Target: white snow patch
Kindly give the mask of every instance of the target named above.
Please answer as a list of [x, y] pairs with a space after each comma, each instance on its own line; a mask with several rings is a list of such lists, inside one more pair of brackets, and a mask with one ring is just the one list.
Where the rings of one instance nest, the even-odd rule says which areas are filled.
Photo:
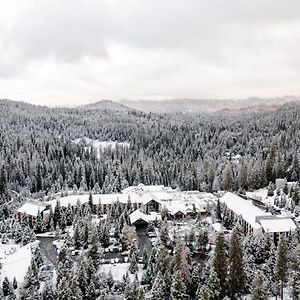
[[[127, 274], [125, 273], [128, 272], [131, 279], [134, 279], [135, 275], [136, 274], [130, 274], [128, 270], [130, 264], [128, 263], [120, 263], [118, 264], [107, 264], [101, 265], [100, 269], [100, 273], [101, 272], [108, 274], [110, 270], [111, 271], [113, 279], [117, 281], [122, 281], [123, 276]], [[143, 273], [144, 272], [142, 268], [143, 266], [142, 264], [138, 264], [138, 270], [137, 275], [139, 280], [141, 280]]]
[[128, 148], [130, 147], [130, 143], [128, 142], [110, 141], [112, 140], [106, 141], [104, 141], [94, 140], [87, 137], [82, 137], [84, 138], [78, 138], [74, 140], [73, 139], [73, 143], [78, 144], [82, 142], [83, 142], [87, 145], [85, 148], [86, 151], [90, 151], [92, 146], [97, 152], [97, 156], [99, 159], [101, 151], [103, 151], [106, 149], [110, 148], [114, 151], [116, 147]]
[[[31, 247], [36, 245], [38, 243], [36, 242], [30, 243], [24, 246], [13, 244], [5, 244], [7, 245], [0, 244], [0, 261], [2, 264], [2, 268], [0, 276], [1, 280], [6, 276], [7, 276], [11, 282], [15, 276], [18, 284], [22, 283], [27, 272], [29, 266], [31, 262]], [[10, 248], [15, 250], [15, 253], [9, 254]]]

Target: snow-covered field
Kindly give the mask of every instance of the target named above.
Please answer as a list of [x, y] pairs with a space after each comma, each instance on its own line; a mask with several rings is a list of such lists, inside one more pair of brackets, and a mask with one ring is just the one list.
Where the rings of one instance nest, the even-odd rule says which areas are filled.
[[24, 277], [27, 271], [31, 261], [31, 247], [37, 245], [37, 241], [33, 243], [30, 243], [25, 246], [22, 246], [14, 244], [0, 244], [0, 260], [2, 267], [0, 276], [1, 280], [6, 276], [12, 281], [15, 276], [18, 283], [23, 282]]
[[[117, 264], [105, 264], [100, 267], [99, 271], [107, 274], [111, 271], [113, 279], [119, 281], [121, 281], [124, 275], [125, 275], [129, 268], [129, 263], [119, 263]], [[143, 265], [142, 264], [138, 264], [138, 270], [137, 275], [139, 280], [141, 280], [143, 274], [143, 270], [142, 269]], [[129, 273], [129, 277], [132, 279], [136, 276]]]
[[111, 148], [113, 151], [116, 147], [117, 146], [125, 148], [129, 148], [130, 147], [130, 143], [126, 142], [110, 141], [104, 141], [94, 140], [87, 137], [82, 137], [84, 138], [78, 138], [74, 140], [73, 139], [73, 143], [78, 144], [82, 142], [83, 142], [88, 146], [84, 148], [86, 149], [84, 150], [90, 150], [92, 146], [95, 150], [96, 148], [98, 159], [100, 155], [100, 152], [108, 148]]

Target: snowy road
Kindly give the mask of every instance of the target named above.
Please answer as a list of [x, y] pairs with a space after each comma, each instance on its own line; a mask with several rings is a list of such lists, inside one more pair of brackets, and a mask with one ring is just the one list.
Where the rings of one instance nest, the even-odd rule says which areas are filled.
[[147, 253], [151, 253], [152, 246], [149, 238], [148, 233], [147, 227], [139, 227], [141, 228], [136, 228], [136, 230], [138, 238], [138, 247], [140, 251], [140, 256], [142, 256], [144, 248], [145, 249], [149, 252]]
[[55, 267], [57, 264], [57, 253], [56, 248], [53, 244], [53, 242], [54, 238], [50, 237], [39, 237], [37, 238], [40, 242], [40, 245], [39, 243], [42, 252], [48, 261], [52, 263]]

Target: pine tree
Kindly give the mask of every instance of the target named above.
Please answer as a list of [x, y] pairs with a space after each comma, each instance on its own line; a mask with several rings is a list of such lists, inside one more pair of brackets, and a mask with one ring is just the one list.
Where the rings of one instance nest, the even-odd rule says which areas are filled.
[[290, 264], [290, 268], [289, 281], [292, 291], [292, 299], [295, 300], [299, 299], [300, 295], [300, 245], [297, 245], [292, 251], [291, 255]]
[[171, 300], [186, 300], [187, 298], [186, 287], [183, 280], [182, 275], [180, 270], [177, 270], [174, 275], [172, 282], [171, 289]]
[[43, 290], [41, 294], [41, 300], [56, 300], [57, 298], [57, 294], [56, 290], [51, 281], [47, 281]]
[[86, 261], [85, 260], [81, 260], [79, 267], [78, 274], [78, 285], [84, 297], [85, 295], [86, 297], [88, 290], [88, 276], [87, 272]]
[[58, 295], [57, 299], [60, 300], [67, 300], [71, 299], [72, 295], [72, 291], [69, 285], [66, 284], [66, 280], [64, 277], [60, 282], [57, 289], [58, 291], [57, 295]]
[[60, 225], [61, 220], [61, 216], [62, 212], [61, 205], [59, 200], [57, 200], [56, 203], [54, 211], [53, 219], [54, 227], [55, 228]]
[[14, 292], [13, 287], [7, 276], [5, 276], [3, 281], [2, 286], [3, 295], [6, 296], [10, 296], [14, 295]]
[[211, 292], [207, 286], [205, 285], [202, 286], [199, 284], [196, 294], [196, 300], [210, 300], [211, 298]]
[[6, 192], [7, 188], [7, 174], [5, 166], [4, 165], [1, 167], [0, 178], [0, 194], [4, 194]]
[[184, 281], [184, 283], [187, 289], [190, 290], [191, 284], [192, 278], [191, 280], [190, 264], [191, 258], [190, 260], [190, 255], [189, 248], [185, 246], [182, 249], [181, 256], [181, 260], [180, 267], [181, 275]]
[[90, 191], [88, 203], [92, 212], [94, 212], [93, 197], [91, 192]]
[[138, 250], [135, 242], [131, 247], [130, 249], [129, 256], [129, 261], [130, 263], [129, 268], [129, 272], [132, 274], [136, 273], [138, 269]]
[[282, 234], [280, 237], [279, 244], [276, 257], [276, 272], [275, 270], [276, 278], [277, 282], [280, 283], [280, 292], [281, 300], [283, 300], [283, 286], [286, 279], [287, 267], [287, 249], [285, 237]]
[[125, 294], [124, 292], [125, 298], [127, 300], [136, 300], [138, 297], [140, 292], [140, 288], [137, 277], [136, 276], [132, 284], [130, 281], [131, 280], [129, 280], [127, 285], [125, 289]]
[[283, 193], [286, 195], [288, 195], [289, 191], [288, 189], [288, 185], [286, 184], [285, 184], [283, 189]]
[[294, 191], [292, 195], [292, 199], [295, 206], [298, 206], [300, 201], [300, 198], [299, 187], [297, 184], [294, 189]]
[[229, 288], [231, 296], [232, 299], [236, 299], [237, 296], [242, 295], [240, 294], [244, 291], [245, 285], [245, 280], [244, 265], [242, 252], [242, 248], [238, 232], [236, 228], [234, 228], [232, 232], [230, 241], [229, 260]]
[[242, 160], [238, 174], [238, 188], [242, 190], [248, 189], [247, 188], [247, 170], [246, 165], [244, 161], [244, 159], [242, 159]]
[[268, 298], [267, 287], [265, 282], [264, 279], [263, 273], [260, 271], [258, 271], [254, 280], [253, 284], [254, 286], [252, 296], [252, 300], [267, 300]]
[[91, 235], [91, 239], [89, 251], [89, 256], [92, 260], [94, 267], [97, 267], [99, 263], [100, 255], [99, 251], [99, 247], [97, 239], [97, 234], [95, 230], [92, 230]]
[[269, 256], [266, 262], [264, 270], [264, 274], [268, 282], [268, 285], [267, 285], [273, 294], [274, 295], [278, 294], [277, 293], [276, 280], [275, 272], [276, 266], [276, 248], [274, 243], [271, 243], [271, 244], [269, 252]]
[[35, 286], [39, 287], [38, 272], [38, 267], [34, 259], [31, 260], [31, 264], [28, 269], [28, 270], [24, 279], [24, 287], [26, 288], [30, 288]]
[[44, 258], [42, 254], [41, 250], [39, 246], [37, 246], [34, 250], [33, 254], [33, 258], [38, 268], [42, 266], [44, 262]]
[[165, 290], [165, 284], [164, 279], [161, 272], [158, 272], [153, 284], [151, 291], [151, 299], [154, 300], [164, 300], [166, 299]]
[[225, 252], [225, 242], [223, 233], [221, 233], [217, 236], [216, 240], [215, 251], [212, 263], [213, 270], [215, 271], [220, 282], [221, 290], [220, 296], [223, 297], [226, 295], [227, 283], [227, 260]]
[[162, 244], [166, 246], [169, 240], [168, 227], [166, 222], [165, 221], [161, 227], [160, 232], [160, 239], [162, 243]]
[[219, 297], [221, 292], [221, 288], [220, 281], [217, 276], [216, 272], [212, 270], [209, 276], [208, 280], [206, 284], [208, 289], [210, 292], [210, 299], [213, 300], [217, 300]]
[[75, 249], [80, 249], [81, 245], [82, 245], [81, 243], [81, 239], [79, 227], [76, 223], [73, 235], [74, 245]]
[[192, 267], [192, 271], [191, 276], [192, 280], [191, 287], [191, 295], [194, 296], [195, 296], [199, 285], [201, 280], [201, 277], [200, 266], [198, 262], [193, 262]]
[[227, 164], [224, 170], [223, 177], [223, 182], [224, 190], [229, 191], [231, 191], [233, 187], [233, 174], [232, 169], [230, 164]]
[[216, 213], [216, 219], [221, 222], [222, 220], [221, 207], [219, 199], [217, 200]]
[[16, 279], [16, 277], [14, 277], [13, 280], [13, 287], [15, 291], [18, 287], [18, 283]]

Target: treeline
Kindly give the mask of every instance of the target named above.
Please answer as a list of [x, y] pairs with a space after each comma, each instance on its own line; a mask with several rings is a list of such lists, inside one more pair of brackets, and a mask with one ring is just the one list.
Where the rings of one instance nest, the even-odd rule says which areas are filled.
[[[69, 188], [100, 191], [104, 193], [116, 192], [128, 186], [140, 183], [149, 184], [162, 184], [187, 190], [195, 190], [211, 191], [219, 189], [234, 190], [243, 190], [256, 189], [267, 185], [276, 178], [285, 177], [289, 180], [297, 181], [300, 177], [299, 154], [300, 108], [297, 104], [283, 106], [275, 111], [245, 114], [241, 113], [229, 114], [192, 115], [178, 114], [147, 114], [130, 110], [121, 112], [108, 110], [76, 108], [72, 109], [39, 107], [17, 102], [3, 101], [0, 104], [0, 164], [4, 171], [1, 177], [0, 188], [4, 179], [6, 187], [26, 195], [42, 191], [46, 193], [59, 191], [63, 188]], [[76, 144], [71, 142], [78, 137], [88, 137], [92, 139], [126, 141], [131, 145], [128, 150], [118, 146], [115, 150], [107, 149], [101, 153], [98, 160], [96, 150], [86, 151], [84, 143]]]

